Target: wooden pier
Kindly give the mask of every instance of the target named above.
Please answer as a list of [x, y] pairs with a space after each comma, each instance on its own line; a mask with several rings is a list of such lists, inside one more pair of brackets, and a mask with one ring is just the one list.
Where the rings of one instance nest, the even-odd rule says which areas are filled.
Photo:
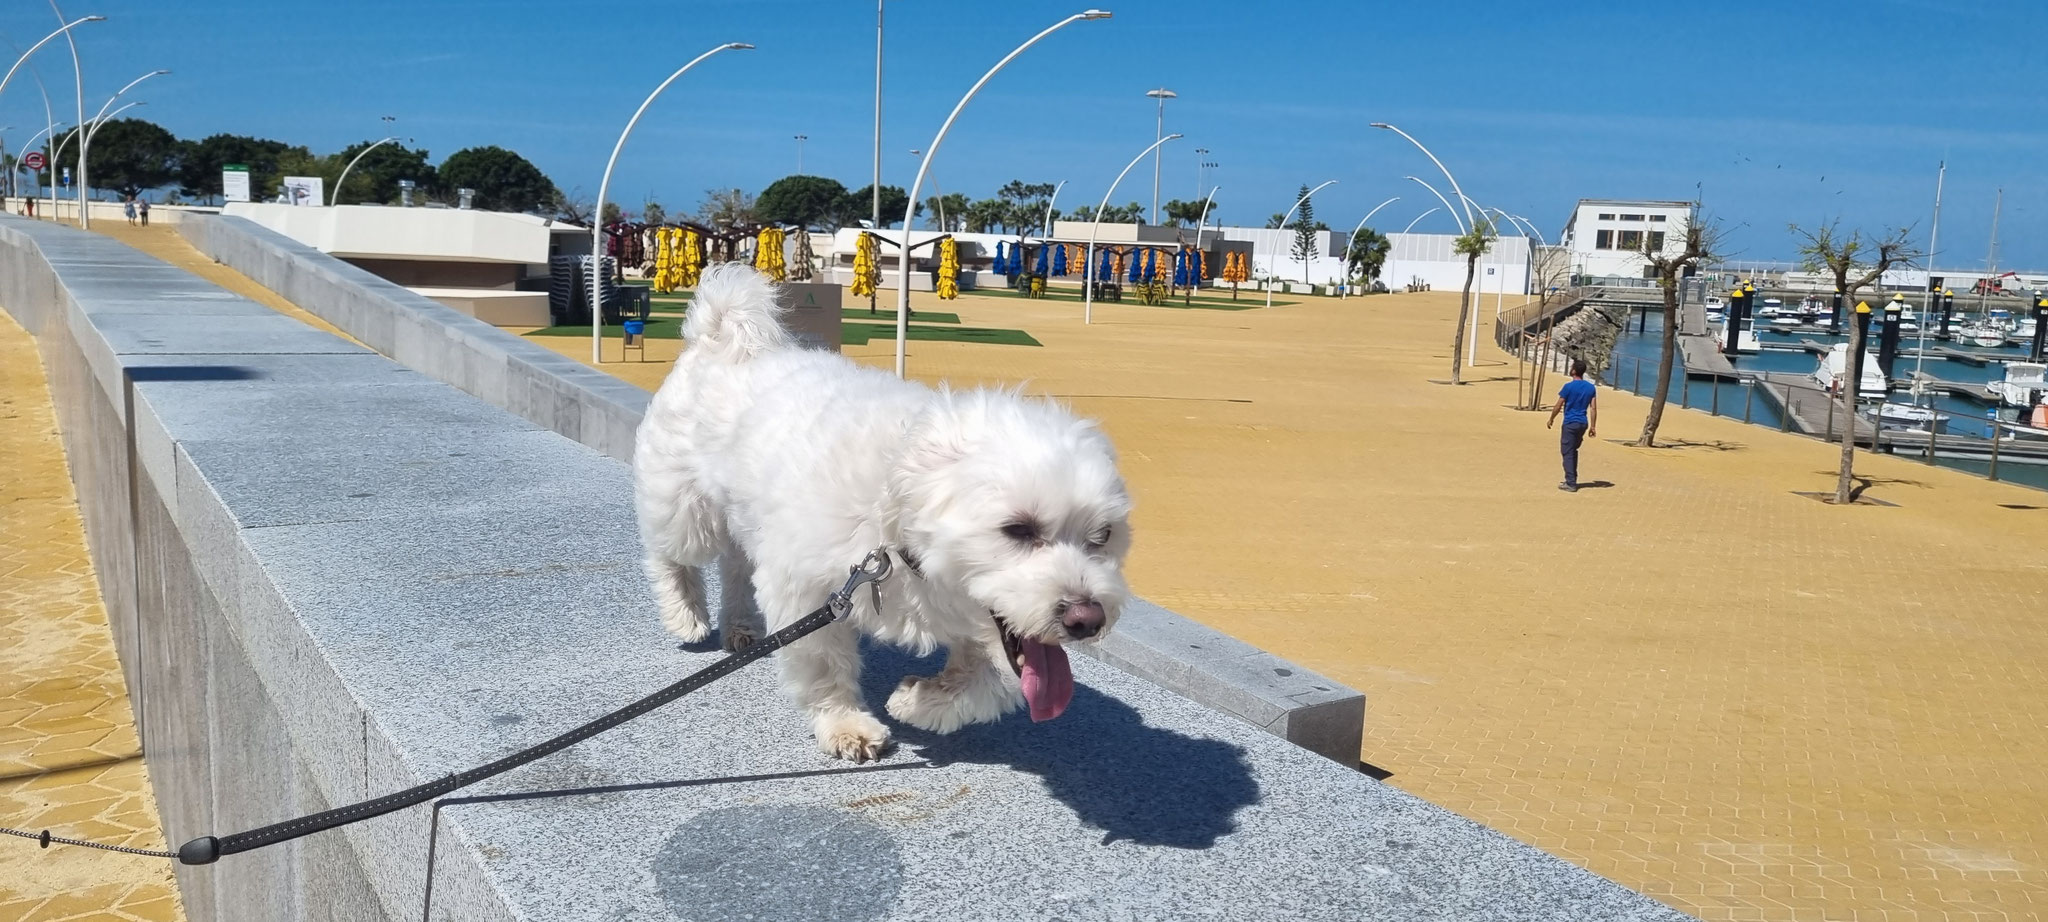
[[[1806, 376], [1789, 373], [1764, 373], [1757, 376], [1757, 389], [1785, 415], [1788, 429], [1834, 441], [1841, 437], [1843, 425], [1854, 425], [1856, 442], [1872, 450], [1909, 456], [1931, 452], [1936, 457], [1988, 460], [1995, 453], [1992, 441], [1982, 438], [1878, 428], [1874, 422], [1859, 411], [1850, 421], [1838, 402]], [[1999, 441], [1995, 451], [2000, 463], [2048, 464], [2048, 440]], [[1922, 377], [1940, 387], [1969, 389], [1974, 386]], [[1982, 397], [1981, 386], [1975, 392]]]

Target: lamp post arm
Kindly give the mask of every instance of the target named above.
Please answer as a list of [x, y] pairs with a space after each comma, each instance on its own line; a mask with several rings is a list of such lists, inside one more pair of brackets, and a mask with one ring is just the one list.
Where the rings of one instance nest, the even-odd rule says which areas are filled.
[[1053, 207], [1059, 193], [1068, 181], [1062, 179], [1056, 186], [1047, 204], [1043, 226], [1043, 237], [1052, 237], [1052, 219]]
[[899, 260], [897, 335], [895, 354], [895, 370], [899, 379], [906, 376], [907, 331], [909, 292], [910, 237], [918, 196], [932, 160], [959, 114], [991, 78], [1022, 53], [1051, 34], [1077, 21], [1109, 17], [1106, 12], [1091, 9], [1065, 18], [1033, 36], [1000, 60], [981, 77], [956, 104], [924, 153], [910, 191], [903, 221], [904, 228]]
[[1428, 216], [1441, 209], [1439, 206], [1432, 206], [1414, 219], [1403, 229], [1402, 233], [1409, 233], [1415, 225]]
[[398, 140], [396, 136], [383, 138], [365, 148], [349, 161], [337, 180], [334, 191], [330, 196], [330, 206], [337, 206], [339, 193], [345, 180], [356, 164], [371, 151], [382, 145]]
[[1198, 219], [1196, 245], [1197, 250], [1201, 249], [1203, 229], [1206, 223], [1206, 216], [1215, 195], [1220, 189], [1220, 185], [1212, 188], [1205, 200], [1201, 214]]
[[1115, 189], [1130, 171], [1149, 154], [1160, 148], [1164, 143], [1184, 137], [1179, 132], [1159, 138], [1130, 161], [1112, 182], [1106, 191], [1101, 203], [1091, 216], [1091, 233], [1084, 260], [1084, 324], [1092, 323], [1093, 261], [1102, 215]]
[[1373, 127], [1385, 128], [1401, 136], [1422, 151], [1443, 173], [1457, 195], [1467, 203], [1464, 210], [1467, 224], [1471, 223], [1472, 216], [1469, 203], [1455, 178], [1435, 155], [1417, 140], [1397, 127], [1386, 123], [1373, 123]]
[[1459, 219], [1458, 209], [1451, 205], [1449, 201], [1431, 185], [1418, 177], [1408, 176], [1410, 180], [1416, 182], [1432, 193], [1442, 204], [1443, 208], [1450, 213], [1458, 227], [1459, 235], [1462, 236], [1468, 232], [1467, 224]]

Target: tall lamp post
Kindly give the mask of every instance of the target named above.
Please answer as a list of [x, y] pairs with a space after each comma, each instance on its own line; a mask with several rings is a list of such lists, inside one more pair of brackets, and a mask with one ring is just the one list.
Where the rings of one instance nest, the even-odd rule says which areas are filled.
[[1091, 216], [1091, 233], [1084, 260], [1084, 324], [1092, 323], [1092, 298], [1095, 249], [1103, 211], [1118, 184], [1148, 153], [1154, 153], [1166, 142], [1181, 138], [1181, 134], [1176, 133], [1156, 140], [1148, 148], [1141, 152], [1121, 171], [1105, 193], [1101, 203]]
[[793, 136], [796, 143], [796, 175], [803, 175], [803, 144], [807, 139], [807, 134], [797, 134]]
[[1347, 240], [1347, 251], [1345, 260], [1348, 268], [1348, 261], [1349, 252], [1355, 244], [1355, 239], [1366, 223], [1381, 209], [1399, 200], [1398, 195], [1383, 201], [1367, 212], [1354, 228]]
[[[1163, 139], [1163, 110], [1166, 100], [1178, 97], [1176, 93], [1164, 87], [1149, 90], [1145, 95], [1158, 101], [1155, 131], [1155, 141]], [[1160, 158], [1155, 144], [1154, 162], [1154, 176], [1151, 213], [1151, 223], [1156, 226], [1158, 222], [1158, 203], [1160, 179]]]
[[[371, 151], [385, 144], [401, 140], [399, 136], [389, 136], [375, 142], [366, 147], [351, 159], [342, 172], [336, 182], [334, 191], [330, 195], [330, 206], [338, 206], [338, 197], [346, 178], [356, 165]], [[406, 138], [407, 143], [412, 143], [410, 138]]]
[[1063, 19], [1030, 38], [996, 63], [958, 102], [926, 149], [911, 188], [904, 218], [904, 231], [899, 260], [897, 331], [895, 358], [895, 370], [899, 378], [906, 376], [907, 326], [909, 307], [909, 279], [911, 223], [918, 196], [931, 161], [960, 112], [992, 77], [1023, 52], [1054, 32], [1077, 21], [1110, 19], [1113, 13], [1105, 10], [1089, 9]]
[[872, 229], [878, 232], [882, 229], [880, 209], [881, 185], [881, 160], [882, 140], [881, 129], [882, 107], [882, 72], [884, 0], [877, 0], [875, 74], [874, 80], [873, 173], [871, 186], [872, 198]]
[[1206, 166], [1206, 159], [1211, 150], [1205, 148], [1196, 148], [1194, 152], [1197, 158], [1197, 187], [1195, 193], [1196, 197], [1203, 195], [1204, 180], [1203, 171]]
[[1052, 223], [1053, 207], [1059, 193], [1067, 182], [1066, 180], [1060, 180], [1047, 203], [1043, 227], [1043, 236], [1048, 238], [1052, 237]]
[[1203, 229], [1206, 223], [1206, 216], [1215, 195], [1220, 189], [1220, 185], [1211, 188], [1205, 200], [1202, 210], [1198, 219], [1196, 245], [1198, 251], [1202, 249], [1202, 237]]
[[[1462, 227], [1469, 227], [1474, 225], [1470, 201], [1465, 195], [1456, 179], [1437, 157], [1416, 139], [1397, 127], [1385, 122], [1373, 122], [1371, 127], [1392, 131], [1418, 148], [1443, 172], [1454, 192], [1461, 201], [1465, 215], [1465, 223], [1461, 228], [1461, 235], [1466, 232]], [[1476, 312], [1476, 297], [1471, 303], [1461, 306], [1461, 310]], [[1473, 334], [1474, 345], [1470, 351], [1476, 354], [1476, 329]], [[1450, 206], [1446, 202], [1446, 208], [1455, 211]], [[1474, 360], [1468, 356], [1468, 362]], [[1476, 321], [1471, 325], [1476, 327]]]
[[592, 344], [592, 365], [601, 364], [602, 306], [603, 209], [612, 173], [623, 147], [637, 123], [657, 97], [686, 72], [711, 56], [727, 50], [751, 50], [755, 45], [734, 42], [717, 45], [693, 59], [674, 72], [650, 93], [628, 121], [607, 161], [591, 216], [592, 259], [590, 273]]
[[[77, 123], [82, 129], [86, 122], [83, 109], [85, 103], [83, 87], [82, 68], [74, 36], [65, 30], [65, 37], [73, 64], [74, 74], [74, 97]], [[59, 7], [56, 0], [48, 0], [55, 19], [60, 23], [66, 23], [66, 16]], [[53, 172], [52, 195], [52, 219], [55, 220], [56, 191]], [[81, 228], [86, 218], [81, 209]]]
[[[1317, 192], [1326, 187], [1338, 181], [1333, 179], [1322, 183], [1301, 196], [1293, 206], [1283, 215], [1280, 225], [1281, 229], [1285, 229], [1287, 221], [1295, 212]], [[1266, 306], [1270, 309], [1272, 298], [1273, 277], [1269, 272], [1269, 276], [1265, 283], [1266, 291]]]
[[[936, 189], [936, 184], [934, 180], [934, 192], [935, 220], [938, 229], [942, 234], [950, 230], [944, 212], [944, 206], [943, 193]], [[920, 149], [910, 149], [909, 153], [915, 157], [923, 157], [924, 151]], [[906, 235], [910, 228], [910, 224], [907, 218], [905, 225]], [[913, 200], [911, 207], [912, 212], [916, 209], [916, 204]]]
[[[71, 29], [88, 22], [105, 21], [105, 16], [91, 15], [65, 23], [57, 29], [31, 46], [19, 56], [17, 60], [4, 77], [0, 77], [0, 94], [4, 94], [5, 88], [19, 68], [39, 49], [61, 35], [68, 35]], [[78, 101], [79, 122], [84, 123], [82, 95]], [[55, 195], [55, 183], [52, 182], [52, 204], [54, 213]], [[53, 162], [49, 167], [54, 173], [56, 166]], [[76, 67], [75, 46], [73, 47], [74, 63]]]
[[125, 93], [140, 83], [152, 77], [171, 73], [166, 69], [159, 69], [144, 74], [131, 81], [109, 97], [92, 119], [92, 127], [87, 131], [81, 144], [79, 171], [80, 227], [89, 230], [88, 183], [89, 153], [92, 139], [99, 127], [112, 117], [106, 113], [108, 108]]

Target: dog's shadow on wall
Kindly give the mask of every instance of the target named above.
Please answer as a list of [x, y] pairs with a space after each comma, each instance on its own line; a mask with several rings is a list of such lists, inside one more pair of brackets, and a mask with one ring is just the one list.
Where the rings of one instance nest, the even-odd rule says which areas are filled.
[[[949, 735], [934, 734], [888, 720], [899, 744], [936, 763], [961, 762], [1004, 765], [1039, 777], [1051, 795], [1071, 808], [1085, 824], [1103, 831], [1102, 845], [1123, 839], [1141, 845], [1204, 850], [1237, 828], [1236, 813], [1262, 796], [1241, 748], [1221, 741], [1194, 737], [1147, 725], [1137, 711], [1119, 700], [1077, 682], [1073, 700], [1061, 718], [1035, 725], [1021, 710], [996, 723], [968, 727]], [[865, 644], [864, 693], [877, 715], [903, 675], [932, 675], [941, 667], [943, 654], [922, 658], [879, 644]]]

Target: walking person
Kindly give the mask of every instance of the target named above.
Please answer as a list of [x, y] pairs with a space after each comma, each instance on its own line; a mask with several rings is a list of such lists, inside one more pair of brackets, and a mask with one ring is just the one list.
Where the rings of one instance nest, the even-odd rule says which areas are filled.
[[124, 203], [124, 214], [129, 225], [135, 225], [137, 218], [137, 203], [135, 197], [131, 195]]
[[149, 221], [150, 203], [145, 199], [138, 201], [138, 209], [141, 225], [145, 227], [149, 225]]
[[1559, 485], [1560, 490], [1575, 493], [1578, 489], [1578, 465], [1579, 451], [1585, 437], [1597, 436], [1597, 391], [1595, 385], [1583, 378], [1588, 367], [1583, 360], [1575, 359], [1570, 364], [1571, 379], [1562, 387], [1546, 424], [1546, 429], [1554, 427], [1561, 412], [1565, 421], [1560, 442], [1564, 479]]

